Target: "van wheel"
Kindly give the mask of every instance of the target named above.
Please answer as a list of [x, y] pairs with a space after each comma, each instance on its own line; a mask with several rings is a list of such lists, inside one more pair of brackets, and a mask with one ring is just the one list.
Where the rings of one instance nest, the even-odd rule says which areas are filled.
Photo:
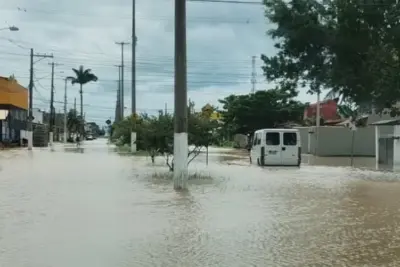
[[258, 157], [257, 160], [257, 165], [260, 166], [261, 166], [260, 163], [260, 161]]

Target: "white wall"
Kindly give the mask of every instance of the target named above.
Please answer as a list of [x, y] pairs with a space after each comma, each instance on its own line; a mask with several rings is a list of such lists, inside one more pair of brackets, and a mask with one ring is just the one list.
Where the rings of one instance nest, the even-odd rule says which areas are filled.
[[[400, 139], [396, 139], [394, 140], [393, 155], [393, 170], [396, 171], [400, 171]], [[397, 126], [394, 126], [394, 136], [396, 137], [400, 137], [400, 127], [399, 125], [395, 125]]]
[[[315, 133], [311, 134], [310, 143], [310, 153], [319, 156], [350, 156], [352, 153], [352, 131], [349, 129], [344, 127], [326, 126], [321, 126], [319, 129], [319, 137], [317, 140], [316, 127], [311, 127]], [[375, 156], [375, 128], [370, 126], [368, 127], [358, 128], [355, 134], [353, 156]]]

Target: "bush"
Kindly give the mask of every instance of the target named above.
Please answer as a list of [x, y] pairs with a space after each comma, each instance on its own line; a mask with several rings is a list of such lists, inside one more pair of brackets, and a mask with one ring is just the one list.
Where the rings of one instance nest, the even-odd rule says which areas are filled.
[[[172, 115], [159, 113], [159, 116], [150, 116], [146, 114], [143, 114], [139, 117], [129, 117], [117, 123], [114, 123], [112, 131], [113, 135], [112, 137], [115, 142], [118, 141], [118, 145], [130, 144], [130, 140], [132, 129], [137, 133], [137, 150], [147, 151], [153, 163], [154, 163], [156, 156], [161, 155], [165, 156], [167, 165], [172, 172], [173, 168], [173, 145], [174, 119]], [[214, 129], [216, 128], [216, 124], [205, 118], [198, 113], [191, 113], [188, 118], [188, 144], [195, 147], [188, 154], [188, 162], [190, 163], [200, 152], [202, 147], [206, 147], [212, 142]]]

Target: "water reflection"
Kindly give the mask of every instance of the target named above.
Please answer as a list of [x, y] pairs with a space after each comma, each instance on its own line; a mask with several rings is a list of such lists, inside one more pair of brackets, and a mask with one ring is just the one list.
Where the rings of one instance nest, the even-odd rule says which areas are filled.
[[[203, 154], [190, 166], [191, 172], [200, 172], [213, 175], [213, 180], [202, 183], [192, 182], [189, 193], [177, 193], [172, 190], [172, 181], [165, 179], [151, 179], [152, 174], [167, 172], [161, 157], [153, 167], [149, 158], [121, 156], [113, 152], [99, 141], [84, 144], [85, 153], [64, 152], [64, 147], [56, 145], [54, 153], [44, 149], [31, 152], [25, 150], [1, 152], [0, 160], [0, 262], [6, 266], [99, 266], [186, 266], [396, 266], [400, 265], [399, 215], [400, 203], [397, 199], [400, 192], [400, 180], [397, 174], [337, 167], [304, 165], [300, 168], [259, 168], [248, 164], [245, 157], [228, 155], [233, 153], [213, 151], [210, 155], [210, 164], [206, 167]], [[216, 162], [230, 157], [229, 161]]]

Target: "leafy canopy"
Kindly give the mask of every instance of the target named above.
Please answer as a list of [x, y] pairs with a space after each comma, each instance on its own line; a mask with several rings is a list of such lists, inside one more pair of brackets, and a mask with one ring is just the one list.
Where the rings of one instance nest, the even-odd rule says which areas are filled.
[[263, 54], [261, 57], [265, 64], [263, 68], [264, 73], [269, 81], [278, 82], [281, 86], [295, 89], [299, 86], [309, 88], [310, 92], [316, 92], [326, 88], [348, 100], [359, 105], [371, 103], [378, 109], [393, 106], [400, 98], [400, 56], [400, 1], [354, 1], [334, 0], [330, 1], [308, 0], [264, 0], [266, 18], [277, 26], [268, 32], [269, 36], [276, 40], [277, 55], [269, 57]]
[[288, 122], [302, 122], [305, 105], [298, 101], [294, 100], [294, 98], [297, 94], [292, 91], [287, 91], [280, 89], [270, 89], [272, 90], [258, 91], [254, 94], [240, 95], [231, 95], [219, 101], [222, 105], [222, 120], [225, 128], [232, 134], [240, 133], [245, 134], [251, 133], [258, 129], [265, 128], [272, 128]]

